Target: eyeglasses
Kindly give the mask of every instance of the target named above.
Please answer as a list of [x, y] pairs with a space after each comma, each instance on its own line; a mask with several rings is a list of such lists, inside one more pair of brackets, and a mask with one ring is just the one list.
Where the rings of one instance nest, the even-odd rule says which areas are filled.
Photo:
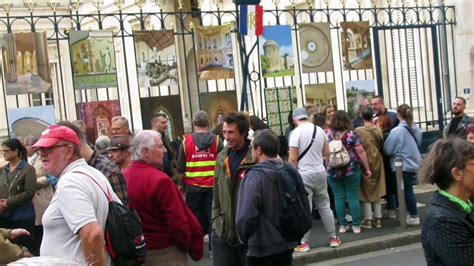
[[41, 154], [43, 154], [48, 155], [52, 153], [56, 148], [69, 146], [71, 144], [62, 144], [60, 145], [55, 145], [50, 147], [44, 148], [38, 148], [37, 151]]

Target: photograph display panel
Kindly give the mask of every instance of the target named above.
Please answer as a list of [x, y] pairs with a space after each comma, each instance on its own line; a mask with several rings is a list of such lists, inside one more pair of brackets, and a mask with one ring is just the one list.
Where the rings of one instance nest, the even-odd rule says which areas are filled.
[[295, 72], [294, 69], [294, 55], [292, 41], [292, 31], [290, 26], [286, 25], [279, 25], [277, 26], [264, 26], [264, 35], [260, 37], [259, 44], [259, 51], [262, 69], [264, 78], [274, 77], [293, 76]]
[[330, 23], [306, 23], [300, 25], [299, 31], [300, 49], [300, 54], [303, 73], [309, 73], [333, 71], [332, 45], [330, 31]]
[[168, 119], [168, 123], [167, 134], [170, 140], [174, 141], [180, 138], [184, 135], [184, 130], [182, 114], [182, 109], [180, 97], [179, 95], [173, 95], [169, 96], [163, 96], [144, 98], [140, 98], [142, 121], [144, 129], [151, 129], [150, 121], [153, 116], [158, 113], [165, 113]]
[[321, 108], [327, 105], [337, 106], [336, 85], [335, 83], [323, 83], [321, 84], [317, 84], [305, 85], [305, 91], [306, 105], [313, 105]]
[[267, 125], [275, 132], [280, 135], [284, 135], [285, 130], [288, 126], [288, 117], [291, 113], [293, 109], [297, 107], [297, 100], [296, 87], [292, 86], [287, 87], [271, 88], [265, 88], [265, 98], [267, 113]]
[[112, 33], [111, 31], [73, 31], [69, 32], [70, 48], [75, 89], [86, 89], [101, 88], [116, 87], [117, 85], [115, 52]]
[[178, 86], [178, 73], [175, 41], [174, 36], [174, 32], [170, 30], [164, 30], [162, 31], [139, 31], [135, 32], [135, 47], [138, 79], [140, 87], [167, 86]]
[[11, 137], [19, 138], [29, 136], [39, 137], [44, 129], [46, 129], [48, 126], [56, 123], [55, 110], [53, 105], [46, 106], [37, 106], [33, 107], [21, 108], [8, 109], [7, 113], [8, 117], [9, 126]]
[[86, 133], [87, 137], [90, 142], [94, 143], [96, 139], [99, 135], [104, 135], [111, 136], [111, 119], [116, 116], [120, 116], [121, 114], [120, 104], [119, 100], [111, 100], [109, 101], [104, 101], [84, 103], [80, 103], [76, 104], [77, 115], [78, 119], [81, 119], [86, 125]]
[[372, 54], [371, 43], [370, 26], [369, 22], [340, 22], [341, 32], [341, 45], [344, 69], [347, 70], [372, 69]]
[[376, 85], [374, 80], [357, 80], [355, 81], [347, 81], [345, 86], [346, 90], [347, 106], [348, 113], [351, 118], [355, 118], [359, 109], [361, 105], [365, 105], [370, 104], [371, 100], [375, 94], [375, 89]]
[[2, 47], [3, 65], [5, 76], [6, 94], [11, 95], [41, 93], [51, 92], [52, 86], [51, 71], [49, 65], [47, 39], [46, 32], [33, 32], [28, 33], [10, 33], [4, 34], [0, 42]]
[[217, 26], [197, 27], [196, 30], [197, 56], [197, 61], [199, 76], [200, 80], [234, 79], [234, 57], [232, 51], [232, 38], [231, 34], [232, 26], [230, 23], [229, 25]]
[[235, 91], [223, 91], [219, 92], [212, 92], [200, 93], [201, 108], [208, 113], [210, 120], [210, 127], [211, 129], [222, 123], [225, 116], [226, 116], [231, 112], [238, 111], [237, 104], [237, 97]]

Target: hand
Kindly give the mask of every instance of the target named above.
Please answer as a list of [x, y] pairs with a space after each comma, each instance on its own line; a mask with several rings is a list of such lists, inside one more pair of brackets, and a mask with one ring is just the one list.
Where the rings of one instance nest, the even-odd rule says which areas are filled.
[[20, 229], [14, 229], [10, 231], [10, 239], [14, 239], [25, 236], [29, 236], [31, 234], [28, 231], [22, 228], [18, 228]]
[[5, 199], [0, 199], [0, 213], [7, 209], [8, 205], [7, 204], [7, 200]]
[[365, 177], [367, 180], [371, 180], [372, 178], [372, 171], [371, 173], [370, 169], [367, 169], [365, 172]]
[[33, 255], [26, 249], [27, 250], [23, 250], [22, 253], [22, 257], [33, 257]]

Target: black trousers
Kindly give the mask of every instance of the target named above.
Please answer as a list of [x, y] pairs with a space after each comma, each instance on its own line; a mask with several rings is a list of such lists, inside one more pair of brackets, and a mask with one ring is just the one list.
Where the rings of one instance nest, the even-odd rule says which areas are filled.
[[282, 252], [263, 257], [258, 257], [248, 256], [247, 254], [246, 261], [246, 266], [291, 266], [292, 264], [292, 259], [293, 249], [291, 249]]

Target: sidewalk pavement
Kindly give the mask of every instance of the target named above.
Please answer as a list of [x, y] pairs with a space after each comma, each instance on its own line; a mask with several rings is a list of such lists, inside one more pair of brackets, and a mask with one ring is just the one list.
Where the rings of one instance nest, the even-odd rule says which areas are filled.
[[[421, 226], [408, 226], [406, 231], [400, 227], [398, 219], [392, 219], [384, 218], [382, 228], [366, 229], [362, 228], [362, 233], [358, 234], [353, 234], [351, 230], [344, 234], [338, 234], [338, 227], [336, 225], [337, 233], [342, 240], [341, 246], [337, 248], [330, 248], [328, 236], [323, 227], [320, 220], [314, 220], [310, 240], [311, 251], [305, 253], [297, 252], [293, 252], [294, 265], [301, 265], [365, 253], [415, 243], [421, 241]], [[421, 223], [428, 209], [432, 193], [435, 189], [434, 186], [425, 186], [416, 187], [415, 191], [418, 204], [418, 209], [421, 221]], [[200, 262], [194, 262], [188, 259], [188, 265], [197, 266], [212, 265], [212, 260], [207, 252], [205, 256]]]

